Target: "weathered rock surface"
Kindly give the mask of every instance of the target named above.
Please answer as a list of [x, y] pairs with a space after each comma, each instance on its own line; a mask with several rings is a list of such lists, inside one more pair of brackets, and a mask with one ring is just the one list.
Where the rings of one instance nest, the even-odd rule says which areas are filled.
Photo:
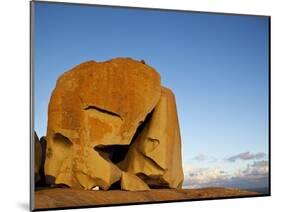
[[[75, 188], [86, 189], [90, 189], [96, 186], [106, 190], [114, 183], [120, 180], [125, 189], [142, 189], [146, 188], [137, 176], [129, 177], [125, 174], [121, 181], [122, 174], [122, 170], [115, 164], [111, 161], [114, 157], [114, 152], [105, 150], [110, 147], [128, 146], [131, 142], [134, 135], [138, 127], [157, 104], [161, 96], [160, 76], [154, 69], [141, 62], [126, 58], [118, 58], [105, 62], [97, 62], [91, 61], [80, 64], [62, 75], [58, 80], [49, 103], [48, 113], [47, 148], [45, 166], [45, 173], [49, 179], [54, 179], [51, 183], [62, 184]], [[138, 181], [135, 188], [128, 178]]]
[[106, 191], [87, 191], [71, 189], [70, 188], [66, 189], [49, 189], [37, 191], [35, 193], [35, 209], [46, 209], [68, 207], [79, 207], [86, 206], [91, 207], [95, 206], [112, 205], [124, 204], [133, 203], [147, 203], [151, 202], [172, 201], [179, 201], [199, 199], [205, 199], [233, 197], [257, 196], [262, 195], [258, 193], [238, 189], [222, 188], [214, 188], [192, 189], [152, 189], [149, 191], [144, 191], [132, 192], [116, 190]]
[[177, 116], [176, 103], [174, 95], [171, 90], [163, 87], [162, 86], [161, 97], [158, 103], [152, 113], [144, 128], [130, 148], [125, 160], [120, 163], [120, 167], [130, 173], [133, 173], [141, 177], [146, 183], [152, 187], [158, 187], [181, 188], [183, 180], [182, 162], [181, 155], [181, 142], [178, 118]]

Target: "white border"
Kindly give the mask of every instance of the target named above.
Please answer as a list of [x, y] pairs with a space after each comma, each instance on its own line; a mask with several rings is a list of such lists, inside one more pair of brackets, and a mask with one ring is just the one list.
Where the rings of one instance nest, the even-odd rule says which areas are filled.
[[[22, 211], [28, 209], [29, 193], [29, 2], [22, 0], [1, 1], [0, 13], [1, 39], [0, 38], [1, 66], [0, 88], [1, 94], [0, 122], [1, 140], [0, 153], [1, 185], [0, 187], [1, 197], [0, 211]], [[246, 14], [267, 15], [271, 15], [271, 46], [272, 102], [271, 113], [272, 125], [271, 129], [272, 133], [272, 197], [239, 199], [176, 203], [133, 206], [129, 206], [86, 209], [77, 209], [74, 211], [92, 211], [96, 210], [100, 211], [119, 210], [123, 212], [130, 211], [161, 210], [178, 211], [214, 211], [218, 212], [223, 211], [233, 212], [242, 211], [262, 211], [280, 208], [281, 187], [280, 183], [281, 179], [280, 159], [281, 143], [280, 129], [281, 107], [280, 93], [281, 89], [280, 75], [281, 69], [280, 60], [281, 54], [280, 49], [281, 31], [280, 29], [281, 11], [277, 1], [271, 0], [264, 1], [258, 0], [188, 0], [184, 1], [180, 0], [139, 0], [135, 1], [127, 0], [73, 0], [70, 2], [141, 7], [172, 9], [178, 9]]]

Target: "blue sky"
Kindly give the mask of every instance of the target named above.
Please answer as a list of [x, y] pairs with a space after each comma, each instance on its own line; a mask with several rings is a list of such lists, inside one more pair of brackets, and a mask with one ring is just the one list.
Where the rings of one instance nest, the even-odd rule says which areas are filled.
[[[172, 89], [176, 97], [181, 130], [183, 161], [183, 165], [186, 175], [186, 186], [195, 187], [214, 185], [218, 182], [236, 182], [235, 185], [245, 187], [245, 177], [266, 177], [268, 168], [268, 45], [268, 17], [209, 14], [205, 13], [175, 12], [135, 9], [84, 6], [44, 3], [37, 2], [35, 7], [34, 55], [35, 67], [35, 129], [39, 136], [45, 135], [47, 122], [47, 109], [50, 96], [59, 75], [80, 63], [89, 60], [104, 61], [116, 57], [131, 57], [137, 59], [143, 59], [160, 73], [163, 85]], [[255, 184], [249, 181], [246, 187], [266, 187], [264, 179]], [[228, 160], [233, 156], [237, 156], [234, 161]], [[201, 179], [206, 179], [204, 184]]]

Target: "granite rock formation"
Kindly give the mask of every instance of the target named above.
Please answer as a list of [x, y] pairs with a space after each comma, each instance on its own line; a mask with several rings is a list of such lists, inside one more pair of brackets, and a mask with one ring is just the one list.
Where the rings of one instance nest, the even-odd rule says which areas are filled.
[[49, 104], [48, 112], [47, 143], [46, 158], [44, 166], [47, 184], [65, 185], [69, 187], [88, 190], [95, 188], [105, 190], [112, 189], [116, 186], [124, 190], [135, 191], [148, 190], [153, 187], [181, 188], [183, 177], [181, 158], [181, 151], [180, 134], [176, 109], [175, 98], [169, 89], [161, 87], [160, 76], [157, 71], [143, 62], [138, 61], [128, 58], [118, 58], [103, 62], [88, 61], [77, 66], [60, 76], [53, 91]]

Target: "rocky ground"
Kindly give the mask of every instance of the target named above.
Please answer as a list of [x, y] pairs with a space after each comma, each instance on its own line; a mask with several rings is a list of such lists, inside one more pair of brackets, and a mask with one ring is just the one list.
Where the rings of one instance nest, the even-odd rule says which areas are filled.
[[49, 189], [42, 189], [35, 192], [35, 209], [43, 209], [75, 207], [86, 207], [108, 205], [117, 205], [133, 203], [142, 203], [167, 201], [184, 200], [207, 199], [227, 197], [255, 196], [262, 195], [258, 193], [237, 189], [223, 188], [213, 188], [191, 189], [182, 189], [178, 190], [172, 189], [152, 189], [149, 191], [140, 191], [136, 192], [119, 190], [103, 191], [102, 190], [92, 191], [77, 190], [68, 188], [51, 188]]

